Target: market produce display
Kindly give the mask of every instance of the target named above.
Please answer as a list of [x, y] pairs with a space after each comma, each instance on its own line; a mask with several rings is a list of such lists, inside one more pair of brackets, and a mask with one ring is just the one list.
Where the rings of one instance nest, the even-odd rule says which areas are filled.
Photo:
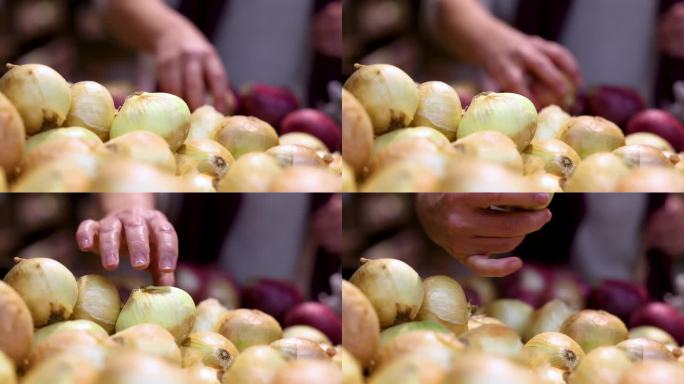
[[[343, 97], [343, 190], [367, 192], [527, 192], [684, 192], [684, 146], [684, 126], [669, 113], [661, 110], [644, 110], [644, 101], [632, 91], [616, 87], [598, 87], [590, 91], [585, 100], [584, 115], [572, 116], [557, 105], [550, 105], [538, 111], [534, 104], [523, 96], [512, 93], [480, 93], [464, 109], [457, 91], [448, 84], [436, 81], [417, 84], [402, 70], [391, 64], [356, 65], [356, 70], [345, 83]], [[571, 111], [570, 102], [562, 102], [563, 107]]]
[[[446, 276], [433, 276], [422, 279], [411, 266], [397, 259], [362, 259], [361, 265], [348, 281], [343, 281], [343, 346], [351, 354], [343, 368], [343, 383], [475, 384], [480, 383], [547, 384], [613, 384], [684, 383], [684, 358], [680, 346], [684, 341], [679, 335], [684, 329], [684, 316], [667, 303], [648, 303], [641, 286], [609, 280], [589, 291], [570, 276], [552, 273], [542, 268], [529, 267], [503, 281], [497, 289], [491, 280], [475, 277], [458, 281]], [[608, 312], [609, 307], [630, 318], [625, 322], [615, 314]]]
[[[180, 288], [151, 286], [133, 290], [123, 301], [115, 284], [103, 275], [85, 275], [78, 279], [63, 265], [52, 259], [36, 258], [32, 259], [16, 259], [16, 264], [0, 283], [0, 384], [62, 383], [85, 384], [105, 383], [112, 384], [144, 383], [149, 384], [249, 384], [320, 383], [342, 384], [343, 363], [353, 359], [340, 344], [341, 322], [336, 314], [331, 315], [312, 303], [303, 303], [300, 295], [298, 302], [312, 308], [306, 311], [291, 302], [280, 322], [268, 313], [252, 308], [229, 309], [213, 298], [206, 299], [196, 305], [191, 296]], [[282, 293], [282, 283], [263, 300], [252, 298], [256, 305], [262, 305], [275, 295]], [[250, 288], [256, 292], [267, 290], [271, 280]]]
[[0, 81], [0, 191], [35, 192], [125, 192], [133, 191], [171, 192], [337, 192], [341, 187], [340, 129], [335, 121], [318, 110], [300, 108], [296, 98], [288, 91], [260, 85], [246, 88], [237, 101], [245, 106], [236, 110], [244, 115], [224, 116], [208, 105], [191, 112], [183, 99], [167, 93], [138, 93], [130, 95], [117, 111], [109, 89], [95, 82], [87, 81], [70, 84], [58, 73], [44, 64], [8, 65], [9, 70]]

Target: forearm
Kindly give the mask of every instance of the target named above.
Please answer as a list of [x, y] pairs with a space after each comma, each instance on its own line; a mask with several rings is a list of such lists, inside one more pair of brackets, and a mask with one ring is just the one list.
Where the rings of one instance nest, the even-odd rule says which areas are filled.
[[101, 0], [101, 11], [104, 18], [114, 35], [124, 43], [136, 49], [151, 51], [155, 49], [155, 43], [165, 30], [183, 28], [194, 28], [184, 17], [165, 4], [163, 0]]
[[106, 216], [107, 215], [113, 212], [136, 208], [153, 209], [155, 208], [155, 195], [150, 193], [104, 193], [99, 195], [101, 208]]

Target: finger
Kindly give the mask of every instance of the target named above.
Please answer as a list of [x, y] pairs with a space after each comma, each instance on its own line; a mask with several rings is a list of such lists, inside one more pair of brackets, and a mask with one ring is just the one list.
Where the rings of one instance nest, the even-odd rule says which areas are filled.
[[144, 220], [141, 215], [133, 213], [122, 216], [121, 221], [123, 225], [131, 265], [134, 269], [143, 270], [149, 266], [150, 262], [150, 250], [148, 229]]
[[558, 69], [541, 50], [532, 49], [523, 51], [522, 58], [527, 67], [528, 68], [542, 81], [546, 84], [558, 95], [562, 96], [568, 91], [563, 74]]
[[163, 215], [160, 214], [147, 221], [150, 229], [158, 257], [157, 268], [160, 272], [171, 273], [175, 270], [178, 256], [178, 239], [174, 228]]
[[470, 256], [465, 259], [464, 264], [476, 274], [485, 277], [501, 277], [509, 275], [520, 269], [523, 264], [521, 259], [517, 257], [509, 257], [498, 259], [491, 259], [486, 256], [478, 255]]
[[182, 92], [182, 69], [180, 57], [176, 54], [171, 54], [163, 52], [159, 54], [157, 61], [157, 68], [159, 84], [161, 91], [171, 93], [180, 97], [184, 96]]
[[471, 238], [469, 242], [471, 249], [469, 253], [472, 254], [497, 254], [509, 252], [516, 248], [524, 240], [525, 236], [518, 236], [514, 237], [479, 237]]
[[541, 229], [551, 218], [551, 212], [547, 209], [539, 211], [519, 212], [510, 212], [480, 211], [476, 213], [479, 217], [474, 218], [474, 222], [478, 223], [477, 232], [474, 234], [481, 237], [512, 237], [523, 236]]
[[546, 55], [564, 72], [570, 76], [571, 80], [577, 85], [581, 84], [583, 80], [579, 66], [574, 56], [565, 48], [557, 44], [548, 41], [539, 42], [539, 48], [543, 50]]
[[175, 276], [173, 272], [160, 272], [156, 271], [158, 272], [153, 272], [153, 276], [154, 284], [158, 286], [173, 286], [175, 283]]
[[508, 63], [508, 65], [503, 65], [496, 68], [491, 72], [491, 76], [496, 80], [503, 89], [520, 94], [529, 98], [532, 98], [532, 93], [526, 83], [523, 71], [519, 66], [513, 63]]
[[202, 62], [201, 58], [193, 54], [188, 54], [184, 59], [184, 70], [183, 77], [185, 90], [184, 94], [189, 106], [192, 111], [200, 107], [204, 104], [205, 89], [204, 80], [204, 76], [202, 72]]
[[228, 79], [224, 67], [216, 55], [213, 54], [208, 56], [205, 62], [205, 74], [207, 83], [209, 86], [214, 102], [214, 106], [220, 113], [225, 114], [228, 112], [226, 103], [228, 88]]
[[484, 209], [492, 206], [515, 207], [526, 209], [549, 204], [552, 197], [550, 193], [481, 193], [479, 194], [468, 194], [468, 201], [472, 207]]
[[99, 243], [100, 251], [103, 267], [108, 270], [113, 270], [117, 268], [119, 263], [119, 253], [122, 224], [118, 218], [112, 216], [104, 219], [100, 222]]
[[77, 244], [80, 250], [86, 252], [91, 252], [96, 249], [95, 240], [96, 235], [99, 229], [99, 225], [96, 221], [92, 220], [86, 220], [81, 222], [77, 230], [76, 234], [76, 238]]

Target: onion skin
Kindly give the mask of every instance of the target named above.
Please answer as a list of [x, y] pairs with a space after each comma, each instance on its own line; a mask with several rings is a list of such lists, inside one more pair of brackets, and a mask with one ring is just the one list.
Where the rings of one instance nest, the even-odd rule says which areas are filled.
[[589, 352], [597, 347], [614, 345], [628, 338], [628, 332], [624, 323], [617, 317], [605, 311], [583, 310], [571, 316], [566, 320], [562, 326], [560, 331], [574, 339], [582, 348], [585, 352]]
[[237, 348], [241, 352], [249, 347], [257, 345], [267, 345], [282, 337], [282, 330], [278, 322], [271, 316], [259, 310], [237, 309], [229, 312], [219, 329], [219, 333], [233, 343]]
[[182, 345], [181, 351], [182, 353], [182, 365], [186, 368], [198, 364], [202, 364], [218, 370], [222, 373], [228, 370], [233, 363], [235, 358], [239, 355], [238, 349], [227, 339], [218, 333], [212, 332], [198, 332], [196, 333], [191, 333]]
[[447, 276], [440, 275], [427, 278], [423, 281], [424, 293], [424, 298], [416, 320], [431, 320], [440, 323], [451, 330], [455, 335], [459, 335], [467, 330], [467, 324], [470, 313], [470, 309], [465, 297], [463, 290], [458, 282]]
[[269, 187], [269, 192], [322, 192], [335, 193], [341, 191], [341, 178], [326, 170], [318, 167], [306, 166], [301, 166], [297, 167], [289, 167], [275, 177]]
[[96, 147], [102, 145], [102, 140], [94, 133], [82, 127], [67, 127], [63, 128], [58, 128], [39, 133], [30, 137], [26, 142], [24, 157], [27, 157], [30, 152], [46, 143], [47, 141], [58, 140], [65, 138], [72, 138], [81, 140], [87, 143], [92, 147]]
[[193, 383], [189, 376], [182, 370], [160, 359], [142, 354], [132, 352], [114, 356], [107, 363], [107, 365], [97, 378], [97, 384], [123, 384], [134, 383], [157, 384], [184, 384]]
[[135, 192], [157, 192], [161, 191], [170, 192], [179, 192], [183, 190], [183, 183], [171, 173], [165, 172], [157, 167], [143, 163], [125, 159], [113, 159], [110, 161], [103, 161], [97, 176], [92, 182], [89, 187], [90, 192], [116, 192], [120, 193]]
[[661, 151], [650, 146], [642, 145], [626, 145], [613, 151], [613, 153], [621, 157], [628, 167], [633, 168], [644, 166], [653, 166], [672, 167], [673, 165], [669, 158]]
[[517, 384], [541, 384], [540, 380], [529, 370], [507, 359], [497, 356], [493, 356], [480, 353], [475, 353], [462, 356], [455, 360], [453, 367], [445, 383], [462, 384], [496, 383]]
[[627, 281], [613, 280], [608, 279], [592, 289], [587, 304], [588, 308], [595, 309], [602, 309], [618, 317], [624, 322], [628, 322], [631, 314], [635, 309], [648, 303], [648, 295], [644, 286], [639, 284], [633, 283]]
[[80, 351], [87, 351], [96, 350], [103, 347], [103, 340], [86, 331], [76, 330], [69, 330], [56, 333], [48, 337], [36, 346], [30, 354], [28, 368], [34, 367], [42, 362], [64, 353], [74, 353]]
[[684, 151], [684, 126], [673, 115], [666, 111], [657, 109], [647, 109], [634, 116], [630, 121], [627, 127], [626, 133], [645, 132], [651, 132], [667, 140], [676, 152]]
[[374, 370], [404, 356], [411, 355], [417, 355], [422, 357], [426, 360], [434, 361], [443, 364], [445, 369], [448, 369], [454, 357], [461, 351], [465, 349], [465, 345], [450, 334], [427, 331], [411, 331], [413, 332], [404, 333], [385, 343], [379, 351], [374, 360], [373, 365]]
[[677, 384], [684, 381], [684, 366], [677, 364], [660, 361], [648, 360], [635, 364], [625, 372], [620, 384], [650, 384], [654, 383], [663, 384]]
[[331, 384], [341, 384], [341, 368], [329, 361], [309, 360], [299, 360], [290, 363], [286, 366], [277, 372], [273, 380], [272, 384], [289, 384], [293, 383], [304, 384], [319, 384], [322, 378], [326, 378], [325, 380]]
[[342, 319], [342, 345], [360, 362], [362, 366], [368, 366], [378, 350], [380, 341], [380, 326], [378, 317], [371, 303], [361, 290], [347, 281], [342, 281], [342, 310], [343, 314]]
[[192, 172], [181, 176], [181, 181], [183, 184], [182, 190], [187, 192], [194, 193], [211, 193], [216, 192], [214, 185], [216, 179], [208, 175], [196, 172]]
[[331, 345], [333, 344], [327, 336], [322, 332], [316, 328], [311, 326], [305, 325], [296, 325], [287, 327], [283, 331], [283, 338], [297, 338], [311, 341], [317, 344], [322, 345]]
[[90, 81], [83, 81], [71, 85], [70, 89], [71, 99], [71, 104], [69, 112], [64, 123], [65, 126], [78, 126], [83, 127], [93, 132], [104, 141], [109, 138], [109, 132], [116, 112], [112, 96], [107, 88], [96, 82]]
[[57, 261], [45, 258], [26, 259], [14, 259], [18, 262], [5, 276], [4, 281], [14, 289], [22, 298], [30, 310], [34, 325], [37, 327], [68, 319], [71, 315], [78, 296], [76, 279], [66, 267]]
[[119, 346], [126, 350], [136, 351], [144, 354], [162, 359], [175, 366], [181, 366], [181, 351], [177, 345], [174, 336], [165, 329], [158, 325], [154, 324], [138, 324], [117, 333], [111, 336], [111, 340]]
[[619, 348], [623, 350], [632, 361], [637, 362], [643, 360], [654, 360], [675, 361], [676, 359], [673, 353], [664, 345], [656, 341], [645, 339], [638, 338], [634, 339], [628, 339], [623, 341], [616, 345]]
[[613, 122], [620, 127], [625, 127], [632, 117], [644, 109], [645, 103], [642, 97], [636, 90], [627, 87], [607, 85], [592, 88], [588, 93], [587, 98], [587, 110], [589, 114], [601, 116]]
[[217, 188], [218, 192], [267, 192], [271, 183], [283, 170], [275, 159], [270, 155], [263, 153], [249, 153], [237, 159], [235, 163], [229, 168], [225, 176], [218, 181]]
[[457, 131], [463, 112], [460, 99], [458, 94], [452, 87], [445, 83], [437, 81], [424, 82], [418, 86], [419, 98], [418, 107], [413, 120], [410, 126], [425, 126], [433, 128], [439, 131], [447, 137], [450, 141], [455, 139], [457, 135]]
[[15, 371], [15, 367], [13, 361], [9, 359], [7, 355], [0, 350], [0, 382], [4, 384], [17, 384], [17, 379]]
[[342, 192], [347, 193], [356, 192], [358, 188], [356, 181], [356, 177], [353, 170], [351, 168], [346, 162], [343, 162], [342, 171]]
[[304, 132], [291, 132], [281, 135], [279, 138], [279, 143], [282, 145], [287, 144], [304, 146], [315, 151], [322, 156], [325, 154], [331, 153], [329, 149], [321, 140], [314, 136], [308, 133]]
[[525, 265], [518, 271], [504, 278], [499, 281], [499, 290], [501, 297], [521, 300], [536, 308], [540, 306], [543, 302], [543, 296], [548, 289], [551, 278], [549, 270], [543, 266], [529, 263], [525, 263]]
[[93, 168], [97, 168], [98, 159], [91, 155], [75, 158], [71, 157], [66, 161], [44, 164], [19, 177], [11, 187], [11, 192], [28, 192], [57, 193], [61, 192], [70, 193], [85, 192], [89, 191], [93, 177], [89, 169], [84, 169], [81, 160], [93, 165]]
[[260, 310], [274, 317], [277, 321], [282, 322], [290, 309], [295, 306], [303, 302], [303, 298], [297, 287], [288, 281], [264, 278], [257, 281], [245, 288], [242, 294], [242, 307]]
[[619, 182], [616, 187], [616, 192], [658, 192], [662, 193], [667, 192], [684, 192], [684, 174], [675, 170], [661, 167], [646, 166], [634, 169]]
[[629, 335], [629, 339], [640, 338], [656, 341], [667, 346], [678, 346], [678, 345], [674, 338], [670, 334], [663, 330], [657, 327], [651, 326], [638, 326], [630, 329]]
[[220, 384], [220, 373], [218, 370], [200, 364], [184, 369], [184, 370], [192, 380], [192, 384]]
[[282, 87], [275, 87], [263, 84], [254, 84], [247, 87], [240, 92], [239, 101], [240, 107], [239, 112], [246, 115], [254, 116], [265, 121], [275, 127], [279, 127], [284, 117], [299, 108], [299, 103], [295, 95], [289, 89]]
[[0, 93], [0, 169], [4, 169], [4, 172], [8, 175], [13, 175], [22, 158], [24, 150], [24, 143], [26, 135], [24, 124], [19, 113], [4, 94]]
[[341, 129], [335, 121], [324, 113], [315, 109], [301, 109], [290, 113], [282, 120], [280, 127], [280, 132], [284, 134], [295, 132], [301, 132], [308, 133], [323, 141], [328, 148], [333, 151], [339, 151], [341, 148]]
[[287, 366], [287, 362], [281, 357], [279, 353], [269, 346], [253, 346], [242, 351], [235, 360], [231, 368], [222, 378], [222, 384], [272, 384], [277, 372]]
[[342, 94], [342, 151], [344, 160], [349, 164], [356, 174], [363, 174], [364, 167], [370, 159], [371, 152], [373, 147], [373, 127], [369, 116], [363, 107], [349, 91], [343, 89]]
[[86, 332], [98, 339], [102, 340], [110, 337], [106, 330], [96, 323], [89, 320], [69, 320], [65, 321], [59, 322], [37, 329], [34, 334], [32, 350], [43, 341], [55, 334], [70, 331], [81, 331]]
[[578, 153], [571, 147], [562, 141], [554, 139], [548, 139], [546, 140], [540, 140], [532, 142], [527, 148], [525, 152], [530, 155], [538, 157], [542, 159], [544, 163], [544, 170], [550, 173], [567, 179], [571, 176], [577, 165], [582, 161]]
[[339, 364], [342, 369], [342, 384], [363, 384], [364, 382], [362, 367], [352, 354], [342, 347], [338, 347], [336, 355], [333, 357], [333, 361]]
[[28, 307], [14, 289], [4, 282], [0, 280], [0, 351], [4, 352], [14, 363], [18, 367], [23, 365], [25, 359], [29, 353], [33, 338], [33, 320]]
[[452, 145], [456, 152], [461, 154], [482, 160], [490, 161], [504, 166], [517, 173], [523, 173], [523, 163], [522, 158], [517, 149], [516, 145], [509, 137], [502, 133], [497, 131], [481, 131], [469, 135], [456, 141]]
[[71, 99], [69, 85], [61, 75], [48, 66], [37, 64], [28, 64], [26, 65], [8, 65], [9, 71], [0, 78], [0, 90], [14, 105], [22, 118], [27, 134], [34, 134], [38, 132], [62, 126], [70, 109]]
[[658, 327], [667, 332], [680, 344], [684, 344], [684, 316], [677, 309], [666, 303], [652, 302], [640, 307], [633, 311], [630, 318], [630, 326], [634, 327], [641, 325], [650, 325]]
[[597, 383], [608, 384], [619, 384], [623, 373], [629, 369], [633, 364], [624, 352], [618, 348], [613, 346], [605, 346], [597, 348], [586, 354], [568, 380], [568, 384], [593, 384]]
[[335, 344], [339, 344], [342, 338], [341, 332], [342, 332], [341, 320], [339, 315], [323, 303], [310, 301], [300, 304], [290, 309], [286, 315], [283, 323], [286, 327], [294, 325], [308, 325], [316, 328], [324, 333]]
[[485, 308], [485, 313], [490, 316], [498, 319], [521, 335], [522, 335], [530, 323], [534, 309], [532, 306], [520, 300], [514, 299], [498, 299], [488, 304]]
[[[196, 169], [200, 172], [210, 176], [219, 178], [223, 177], [229, 168], [235, 161], [231, 153], [224, 147], [216, 141], [204, 139], [186, 141], [179, 149], [177, 153], [182, 156], [186, 156], [193, 161]], [[185, 172], [179, 168], [177, 173], [182, 174]]]
[[483, 325], [489, 324], [502, 325], [502, 326], [506, 324], [495, 318], [479, 314], [481, 315], [475, 315], [471, 316], [468, 322], [468, 330], [473, 330]]
[[570, 179], [563, 185], [565, 192], [615, 192], [621, 180], [629, 174], [630, 170], [619, 157], [611, 153], [597, 153], [586, 158], [578, 165]]
[[421, 156], [428, 156], [431, 154], [437, 154], [440, 150], [438, 146], [428, 139], [420, 138], [408, 139], [394, 141], [384, 146], [379, 150], [374, 152], [372, 158], [369, 168], [370, 174], [372, 174], [390, 166], [405, 161], [410, 162]]
[[611, 151], [625, 145], [625, 139], [623, 134], [619, 127], [611, 122], [600, 117], [586, 116], [578, 116], [570, 119], [559, 134], [559, 139], [563, 141], [570, 146], [584, 159], [595, 153]]
[[327, 165], [315, 151], [309, 148], [298, 145], [281, 144], [269, 149], [266, 153], [274, 157], [279, 163], [282, 168], [290, 167], [302, 166], [321, 167], [327, 167]]
[[[439, 191], [440, 173], [428, 164], [417, 163], [414, 161], [404, 161], [402, 162], [393, 164], [371, 175], [363, 184], [360, 189], [361, 192], [403, 192], [407, 193], [426, 192], [435, 192]], [[438, 154], [434, 156], [438, 161], [442, 161], [443, 157]]]
[[520, 174], [512, 171], [505, 167], [489, 162], [477, 160], [463, 159], [464, 160], [448, 168], [445, 175], [436, 191], [445, 192], [478, 193], [481, 192], [521, 192], [530, 192], [534, 191], [535, 187], [530, 180], [528, 180]]
[[356, 65], [356, 70], [344, 84], [344, 88], [352, 94], [368, 113], [376, 135], [395, 129], [407, 127], [414, 117], [418, 106], [419, 98], [418, 89], [410, 76], [395, 66], [383, 64], [366, 65]]
[[98, 148], [85, 141], [73, 138], [62, 138], [51, 140], [44, 143], [28, 152], [24, 160], [21, 165], [21, 173], [23, 174], [46, 164], [54, 162], [62, 162], [68, 158], [91, 155], [96, 157], [98, 153]]
[[518, 334], [512, 329], [506, 325], [486, 324], [467, 332], [459, 336], [459, 341], [463, 342], [469, 351], [476, 351], [512, 358], [519, 358], [523, 348], [523, 344]]
[[80, 277], [77, 282], [78, 286], [78, 298], [72, 314], [71, 319], [83, 319], [92, 321], [101, 326], [109, 333], [113, 333], [120, 310], [121, 306], [120, 298], [116, 286], [106, 277], [99, 275], [86, 275]]
[[197, 109], [191, 114], [190, 127], [186, 141], [207, 139], [214, 140], [224, 118], [224, 116], [217, 111], [213, 106], [206, 105]]
[[321, 346], [309, 340], [294, 338], [282, 338], [271, 343], [269, 346], [279, 352], [285, 361], [290, 361], [306, 359], [323, 360], [329, 360], [330, 358]]
[[585, 355], [580, 345], [569, 337], [561, 333], [555, 332], [548, 332], [539, 334], [530, 339], [524, 346], [523, 351], [527, 364], [534, 368], [548, 364], [556, 368], [571, 372]]
[[66, 353], [50, 359], [46, 361], [27, 372], [22, 378], [21, 384], [65, 383], [84, 384], [90, 384], [101, 383], [97, 380], [98, 368], [92, 364], [84, 361], [80, 356]]
[[566, 319], [576, 312], [564, 302], [560, 300], [556, 299], [548, 302], [534, 312], [530, 322], [524, 334], [524, 339], [528, 340], [534, 337], [535, 335], [546, 332], [559, 332]]
[[629, 134], [625, 136], [626, 145], [647, 145], [665, 152], [675, 152], [673, 146], [666, 140], [660, 136], [654, 133], [648, 132], [635, 132]]
[[216, 135], [216, 140], [230, 151], [231, 154], [237, 159], [243, 155], [252, 152], [262, 152], [279, 144], [278, 136], [274, 128], [266, 122], [254, 117], [237, 115], [225, 118], [220, 127]]
[[193, 325], [192, 332], [198, 332], [202, 331], [217, 332], [229, 311], [224, 307], [214, 298], [210, 298], [204, 300], [197, 305], [195, 321]]
[[[439, 384], [443, 383], [447, 372], [439, 363], [425, 359], [421, 356], [417, 355], [409, 355], [404, 357], [397, 359], [383, 366], [372, 374], [367, 383], [372, 384], [412, 383], [429, 384]], [[448, 381], [449, 384], [454, 381]]]
[[442, 324], [428, 320], [426, 321], [413, 321], [400, 324], [384, 329], [380, 334], [380, 347], [381, 347], [402, 335], [407, 333], [411, 333], [417, 331], [427, 331], [436, 333], [451, 334], [453, 333]]
[[114, 119], [109, 137], [114, 138], [136, 130], [142, 130], [154, 132], [164, 138], [172, 151], [176, 151], [186, 139], [190, 128], [191, 113], [184, 101], [177, 96], [165, 93], [142, 93], [128, 97]]
[[566, 123], [570, 118], [570, 115], [568, 114], [556, 105], [550, 105], [539, 111], [537, 121], [537, 127], [532, 142], [553, 139], [558, 139], [558, 134]]

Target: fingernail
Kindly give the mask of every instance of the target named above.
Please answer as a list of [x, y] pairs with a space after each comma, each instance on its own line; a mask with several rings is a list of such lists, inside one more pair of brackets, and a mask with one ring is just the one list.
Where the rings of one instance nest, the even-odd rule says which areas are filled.
[[174, 268], [172, 260], [168, 259], [162, 259], [160, 263], [160, 268], [161, 268], [163, 272], [169, 272], [173, 271]]
[[84, 239], [81, 241], [82, 245], [82, 246], [87, 247], [91, 245], [89, 244], [91, 244], [89, 239]]
[[540, 203], [543, 203], [549, 200], [550, 197], [548, 193], [537, 193], [535, 197], [535, 200]]
[[143, 266], [145, 264], [145, 260], [143, 256], [144, 255], [136, 255], [134, 258], [134, 259], [133, 263], [135, 267]]

